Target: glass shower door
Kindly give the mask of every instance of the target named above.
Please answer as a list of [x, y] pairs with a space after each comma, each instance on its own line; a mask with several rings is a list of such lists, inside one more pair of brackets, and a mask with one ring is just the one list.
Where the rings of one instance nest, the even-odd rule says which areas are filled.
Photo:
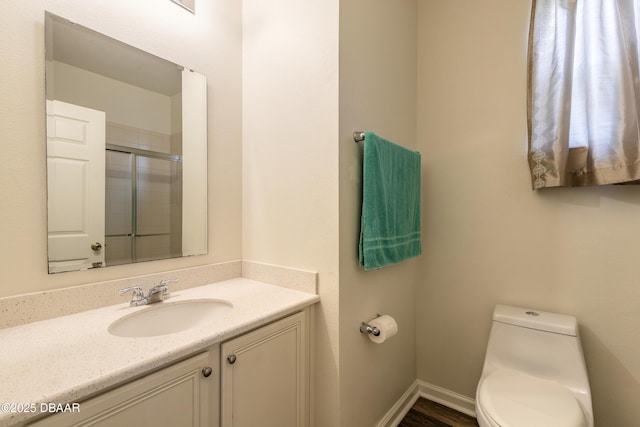
[[142, 261], [167, 258], [171, 258], [171, 201], [172, 179], [172, 162], [168, 160], [146, 157], [140, 155], [136, 157], [136, 200], [134, 216], [135, 242], [134, 254], [136, 261]]
[[106, 239], [106, 265], [115, 265], [168, 258], [182, 255], [182, 172], [179, 158], [142, 150], [127, 152], [108, 149], [106, 157]]

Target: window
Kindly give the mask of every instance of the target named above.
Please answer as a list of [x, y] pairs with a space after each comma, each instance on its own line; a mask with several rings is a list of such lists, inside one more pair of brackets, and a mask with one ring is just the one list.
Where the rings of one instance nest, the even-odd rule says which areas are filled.
[[636, 0], [533, 0], [530, 34], [528, 87], [529, 159], [533, 188], [537, 190], [546, 187], [598, 185], [629, 182], [640, 179], [640, 142], [639, 121], [640, 103], [638, 54], [640, 22], [640, 2]]

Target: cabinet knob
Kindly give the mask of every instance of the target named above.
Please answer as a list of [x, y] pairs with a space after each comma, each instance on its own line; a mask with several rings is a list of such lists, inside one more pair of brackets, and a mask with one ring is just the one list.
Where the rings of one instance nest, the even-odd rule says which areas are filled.
[[232, 354], [227, 357], [227, 359], [229, 364], [233, 364], [235, 363], [237, 358], [236, 355]]
[[205, 377], [209, 377], [212, 373], [212, 368], [210, 367], [204, 367], [202, 370], [202, 375]]

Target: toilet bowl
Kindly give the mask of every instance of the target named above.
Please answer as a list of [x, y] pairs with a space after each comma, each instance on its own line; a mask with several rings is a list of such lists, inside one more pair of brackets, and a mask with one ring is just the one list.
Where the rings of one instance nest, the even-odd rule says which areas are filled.
[[578, 333], [577, 320], [571, 316], [502, 305], [497, 305], [494, 310], [493, 320], [482, 373], [476, 392], [476, 413], [479, 427], [593, 427], [593, 417], [590, 388]]

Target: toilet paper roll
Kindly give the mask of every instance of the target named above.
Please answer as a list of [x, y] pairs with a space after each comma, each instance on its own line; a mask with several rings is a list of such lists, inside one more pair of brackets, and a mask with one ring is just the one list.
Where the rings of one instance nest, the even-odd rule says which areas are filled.
[[371, 327], [375, 327], [379, 329], [380, 333], [377, 337], [373, 334], [369, 334], [369, 338], [375, 343], [382, 343], [397, 334], [398, 330], [398, 326], [394, 318], [388, 315], [383, 315], [370, 321], [369, 324]]

